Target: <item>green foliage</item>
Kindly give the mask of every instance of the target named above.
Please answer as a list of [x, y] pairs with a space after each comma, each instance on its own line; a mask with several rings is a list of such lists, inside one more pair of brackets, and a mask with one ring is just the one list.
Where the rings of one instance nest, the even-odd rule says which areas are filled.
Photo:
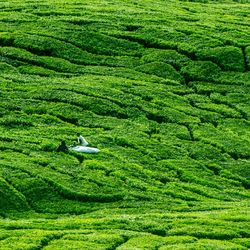
[[194, 136], [206, 142], [214, 145], [222, 150], [226, 151], [225, 152], [230, 154], [232, 158], [237, 159], [241, 157], [245, 158], [246, 156], [246, 159], [249, 155], [247, 148], [249, 147], [249, 141], [240, 139], [230, 131], [229, 130], [217, 129], [210, 125], [206, 125], [194, 131]]
[[244, 71], [245, 68], [243, 54], [241, 49], [236, 47], [230, 46], [225, 46], [221, 47], [211, 48], [199, 51], [197, 55], [200, 60], [210, 60], [219, 65], [223, 70], [232, 71]]
[[195, 243], [181, 244], [173, 244], [168, 246], [164, 246], [158, 249], [162, 250], [173, 249], [173, 248], [179, 250], [190, 249], [222, 249], [220, 250], [229, 249], [235, 249], [233, 250], [240, 249], [245, 249], [245, 248], [237, 244], [231, 243], [225, 243], [224, 241], [214, 240], [209, 240], [203, 239], [205, 240], [199, 240]]
[[46, 69], [42, 67], [38, 66], [28, 65], [30, 66], [22, 66], [18, 67], [18, 71], [23, 74], [37, 75], [44, 76], [48, 76], [56, 74], [56, 72], [52, 70]]
[[205, 103], [199, 103], [201, 104], [196, 104], [197, 107], [203, 109], [219, 113], [223, 115], [224, 117], [241, 118], [241, 113], [236, 110], [231, 108], [224, 104]]
[[34, 125], [33, 124], [29, 117], [24, 115], [17, 116], [7, 115], [0, 118], [0, 124], [3, 126], [10, 128], [18, 127], [20, 128], [24, 127], [23, 128], [29, 127]]
[[185, 62], [189, 61], [189, 58], [182, 54], [181, 54], [174, 50], [152, 50], [152, 52], [150, 52], [144, 56], [142, 58], [143, 62], [147, 63], [154, 62], [164, 62], [178, 68], [181, 68], [184, 64]]
[[41, 150], [44, 151], [48, 152], [52, 152], [56, 150], [56, 146], [52, 143], [50, 141], [44, 142], [43, 140], [43, 143], [41, 145]]
[[25, 197], [20, 193], [10, 184], [4, 179], [1, 176], [0, 178], [0, 185], [1, 189], [0, 196], [0, 202], [1, 210], [15, 210], [20, 211], [25, 210], [29, 208], [27, 203]]
[[[250, 112], [249, 103], [250, 67], [249, 4], [245, 1], [222, 0], [218, 1], [137, 1], [133, 0], [117, 1], [59, 1], [54, 0], [37, 3], [27, 0], [1, 1], [0, 31], [0, 242], [0, 249], [222, 249], [249, 249], [249, 168], [249, 122]], [[65, 153], [55, 151], [63, 139], [67, 146], [77, 143], [78, 131], [84, 136], [91, 146], [100, 149], [99, 154], [87, 154], [71, 151]]]
[[12, 73], [16, 72], [16, 69], [12, 66], [4, 62], [0, 62], [0, 69], [1, 73]]
[[193, 61], [188, 63], [187, 64], [187, 65], [181, 68], [181, 73], [184, 75], [185, 79], [192, 80], [212, 80], [212, 81], [217, 77], [220, 72], [220, 68], [215, 64], [210, 61]]
[[[222, 154], [220, 150], [217, 148], [209, 144], [205, 144], [198, 142], [194, 143], [191, 144], [193, 145], [187, 144], [188, 149], [190, 153], [190, 157], [194, 159], [201, 160], [217, 159], [219, 161], [224, 160], [227, 158], [225, 154]], [[215, 174], [218, 174], [218, 169], [215, 167], [214, 169], [212, 168], [213, 169]]]
[[136, 68], [136, 70], [149, 74], [157, 75], [157, 76], [173, 80], [179, 81], [183, 81], [183, 79], [181, 75], [169, 64], [164, 63], [160, 62], [153, 62], [151, 63], [145, 64]]
[[250, 67], [250, 47], [249, 45], [246, 49], [246, 59], [248, 70]]
[[96, 28], [93, 30], [84, 30], [84, 32], [80, 32], [76, 33], [68, 30], [63, 34], [60, 32], [55, 33], [59, 38], [67, 40], [84, 50], [94, 54], [104, 55], [109, 55], [113, 56], [118, 55], [123, 56], [121, 55], [139, 56], [143, 50], [142, 46], [135, 42], [125, 40], [116, 38], [108, 35], [96, 32]]
[[96, 63], [91, 55], [85, 51], [83, 51], [75, 46], [69, 43], [55, 39], [50, 37], [34, 35], [24, 34], [16, 34], [13, 38], [13, 45], [19, 48], [22, 48], [27, 50], [35, 54], [42, 56], [51, 56], [60, 57], [68, 60], [72, 60], [74, 62], [91, 64], [91, 62], [92, 62]]

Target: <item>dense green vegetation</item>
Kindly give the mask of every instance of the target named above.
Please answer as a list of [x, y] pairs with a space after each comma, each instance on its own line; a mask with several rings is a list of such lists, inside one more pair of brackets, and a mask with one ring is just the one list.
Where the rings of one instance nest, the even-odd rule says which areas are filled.
[[[211, 1], [207, 0], [184, 1], [144, 0], [70, 0], [10, 1], [0, 1], [0, 250], [103, 249], [111, 250], [154, 249], [250, 249], [249, 193], [250, 181], [250, 122], [250, 2], [246, 0]], [[91, 145], [101, 150], [100, 154], [65, 153], [55, 151], [62, 139], [69, 145], [76, 141], [77, 131], [85, 136]]]

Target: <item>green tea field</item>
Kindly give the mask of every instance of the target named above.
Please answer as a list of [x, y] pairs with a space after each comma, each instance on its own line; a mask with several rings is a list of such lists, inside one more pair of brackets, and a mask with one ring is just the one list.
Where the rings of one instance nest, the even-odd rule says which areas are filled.
[[[250, 249], [250, 40], [250, 0], [78, 0], [0, 0], [0, 250], [161, 250], [193, 250], [197, 249], [242, 250]], [[64, 140], [67, 146], [77, 143], [77, 133], [82, 134], [91, 146], [101, 150], [96, 155], [71, 151], [57, 152], [58, 145]]]

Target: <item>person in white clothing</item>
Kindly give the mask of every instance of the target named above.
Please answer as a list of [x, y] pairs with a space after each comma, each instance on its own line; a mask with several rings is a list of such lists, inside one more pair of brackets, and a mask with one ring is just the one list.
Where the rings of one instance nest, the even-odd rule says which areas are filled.
[[79, 134], [81, 133], [77, 133], [77, 136], [78, 144], [82, 146], [87, 146], [89, 144], [86, 140], [82, 135]]

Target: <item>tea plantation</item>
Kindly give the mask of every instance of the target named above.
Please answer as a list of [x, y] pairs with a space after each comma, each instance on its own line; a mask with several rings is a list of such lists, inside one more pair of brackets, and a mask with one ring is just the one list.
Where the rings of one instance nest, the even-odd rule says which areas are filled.
[[[250, 0], [244, 0], [178, 0], [11, 0], [0, 0], [0, 250], [41, 250], [82, 249], [105, 250], [230, 249], [250, 249], [250, 100]], [[76, 142], [78, 132], [82, 134], [93, 147], [100, 149], [99, 154], [87, 154], [70, 151], [66, 153], [55, 151], [63, 139], [68, 146]]]

